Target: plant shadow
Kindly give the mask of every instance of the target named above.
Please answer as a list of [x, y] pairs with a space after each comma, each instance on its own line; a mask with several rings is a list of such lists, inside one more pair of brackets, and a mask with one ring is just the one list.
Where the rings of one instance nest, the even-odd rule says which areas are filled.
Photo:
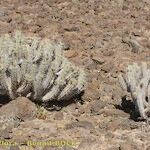
[[139, 113], [136, 111], [134, 102], [131, 100], [127, 100], [127, 97], [125, 96], [121, 98], [123, 99], [122, 100], [120, 105], [115, 105], [115, 108], [118, 109], [119, 109], [129, 114], [130, 114], [130, 118], [128, 119], [131, 119], [137, 122], [139, 121], [143, 121], [145, 120], [141, 119]]
[[1, 107], [6, 104], [10, 102], [11, 101], [9, 97], [10, 96], [4, 95], [0, 95], [0, 107]]
[[[38, 106], [43, 106], [46, 110], [51, 111], [58, 111], [62, 109], [62, 108], [74, 103], [79, 102], [82, 104], [84, 103], [83, 98], [82, 100], [82, 95], [85, 93], [83, 92], [79, 94], [71, 97], [71, 98], [67, 100], [68, 99], [63, 99], [60, 101], [54, 100], [50, 102], [45, 103], [39, 102], [35, 102], [33, 101], [34, 103], [40, 105]], [[0, 107], [1, 107], [6, 104], [7, 104], [12, 100], [8, 97], [10, 96], [4, 95], [0, 95]]]
[[72, 97], [68, 99], [63, 99], [59, 101], [55, 100], [52, 101], [47, 103], [36, 103], [39, 105], [43, 106], [46, 110], [51, 111], [60, 111], [63, 107], [67, 107], [67, 106], [72, 104], [78, 102], [81, 104], [84, 104], [84, 102], [82, 98], [82, 95], [85, 93], [83, 92], [79, 94]]

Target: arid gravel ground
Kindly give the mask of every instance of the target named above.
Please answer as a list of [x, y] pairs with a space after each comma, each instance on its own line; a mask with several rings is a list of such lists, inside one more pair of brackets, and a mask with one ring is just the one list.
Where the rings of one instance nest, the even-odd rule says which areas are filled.
[[[88, 75], [88, 85], [81, 100], [70, 104], [63, 104], [63, 108], [59, 110], [62, 104], [55, 106], [56, 110], [52, 111], [47, 111], [24, 98], [19, 98], [15, 101], [10, 102], [0, 108], [0, 150], [60, 150], [150, 150], [150, 126], [145, 122], [136, 120], [133, 114], [134, 106], [131, 100], [123, 98], [125, 93], [119, 86], [117, 77], [120, 72], [124, 72], [127, 65], [133, 62], [140, 62], [144, 61], [150, 64], [150, 0], [58, 0], [0, 0], [0, 35], [7, 33], [11, 34], [16, 30], [20, 30], [26, 34], [39, 36], [43, 38], [47, 38], [65, 43], [64, 51], [67, 58], [74, 63], [84, 68]], [[52, 146], [48, 146], [48, 144], [39, 144], [38, 142], [52, 141], [53, 140], [57, 143]], [[64, 146], [58, 148], [57, 142], [61, 140], [66, 140]], [[7, 97], [0, 97], [0, 103], [6, 101]], [[38, 143], [26, 143], [30, 141]], [[7, 146], [9, 144], [12, 146]]]

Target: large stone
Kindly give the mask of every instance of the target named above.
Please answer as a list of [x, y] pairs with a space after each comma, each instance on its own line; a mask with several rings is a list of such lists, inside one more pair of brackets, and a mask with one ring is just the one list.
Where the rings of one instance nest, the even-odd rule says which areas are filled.
[[0, 120], [4, 119], [4, 120], [8, 118], [8, 119], [11, 118], [11, 119], [16, 118], [20, 118], [18, 119], [23, 120], [32, 119], [34, 116], [34, 112], [36, 109], [36, 105], [28, 99], [24, 97], [19, 97], [16, 99], [11, 101], [5, 105], [0, 108]]

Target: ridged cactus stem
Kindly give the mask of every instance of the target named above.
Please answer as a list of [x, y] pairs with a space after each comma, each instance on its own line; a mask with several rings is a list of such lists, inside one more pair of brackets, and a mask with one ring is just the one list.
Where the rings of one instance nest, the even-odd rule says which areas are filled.
[[67, 60], [63, 55], [62, 44], [55, 43], [48, 40], [43, 40], [39, 38], [26, 36], [19, 32], [15, 32], [17, 33], [13, 36], [5, 35], [0, 38], [0, 93], [8, 94], [12, 100], [19, 96], [24, 96], [29, 97], [33, 101], [46, 103], [54, 100], [58, 101], [63, 100], [67, 100], [77, 94], [81, 93], [85, 89], [86, 83], [86, 77], [85, 73], [83, 69], [79, 68]]
[[150, 69], [147, 68], [147, 64], [143, 62], [141, 66], [137, 66], [139, 65], [135, 63], [132, 65], [130, 65], [128, 66], [124, 75], [120, 75], [119, 77], [119, 81], [121, 85], [122, 88], [128, 92], [132, 93], [131, 94], [131, 96], [136, 107], [135, 106], [137, 113], [138, 111], [141, 117], [141, 118], [145, 119], [149, 119], [150, 117]]

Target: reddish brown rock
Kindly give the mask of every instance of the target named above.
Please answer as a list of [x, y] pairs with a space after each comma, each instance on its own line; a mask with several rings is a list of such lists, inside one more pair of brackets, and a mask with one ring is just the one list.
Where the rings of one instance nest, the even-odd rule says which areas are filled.
[[17, 118], [15, 117], [22, 119], [20, 120], [32, 119], [34, 116], [34, 112], [36, 108], [35, 104], [28, 99], [24, 97], [19, 97], [16, 99], [11, 101], [5, 105], [0, 108], [0, 114], [1, 118], [3, 116], [6, 118]]

